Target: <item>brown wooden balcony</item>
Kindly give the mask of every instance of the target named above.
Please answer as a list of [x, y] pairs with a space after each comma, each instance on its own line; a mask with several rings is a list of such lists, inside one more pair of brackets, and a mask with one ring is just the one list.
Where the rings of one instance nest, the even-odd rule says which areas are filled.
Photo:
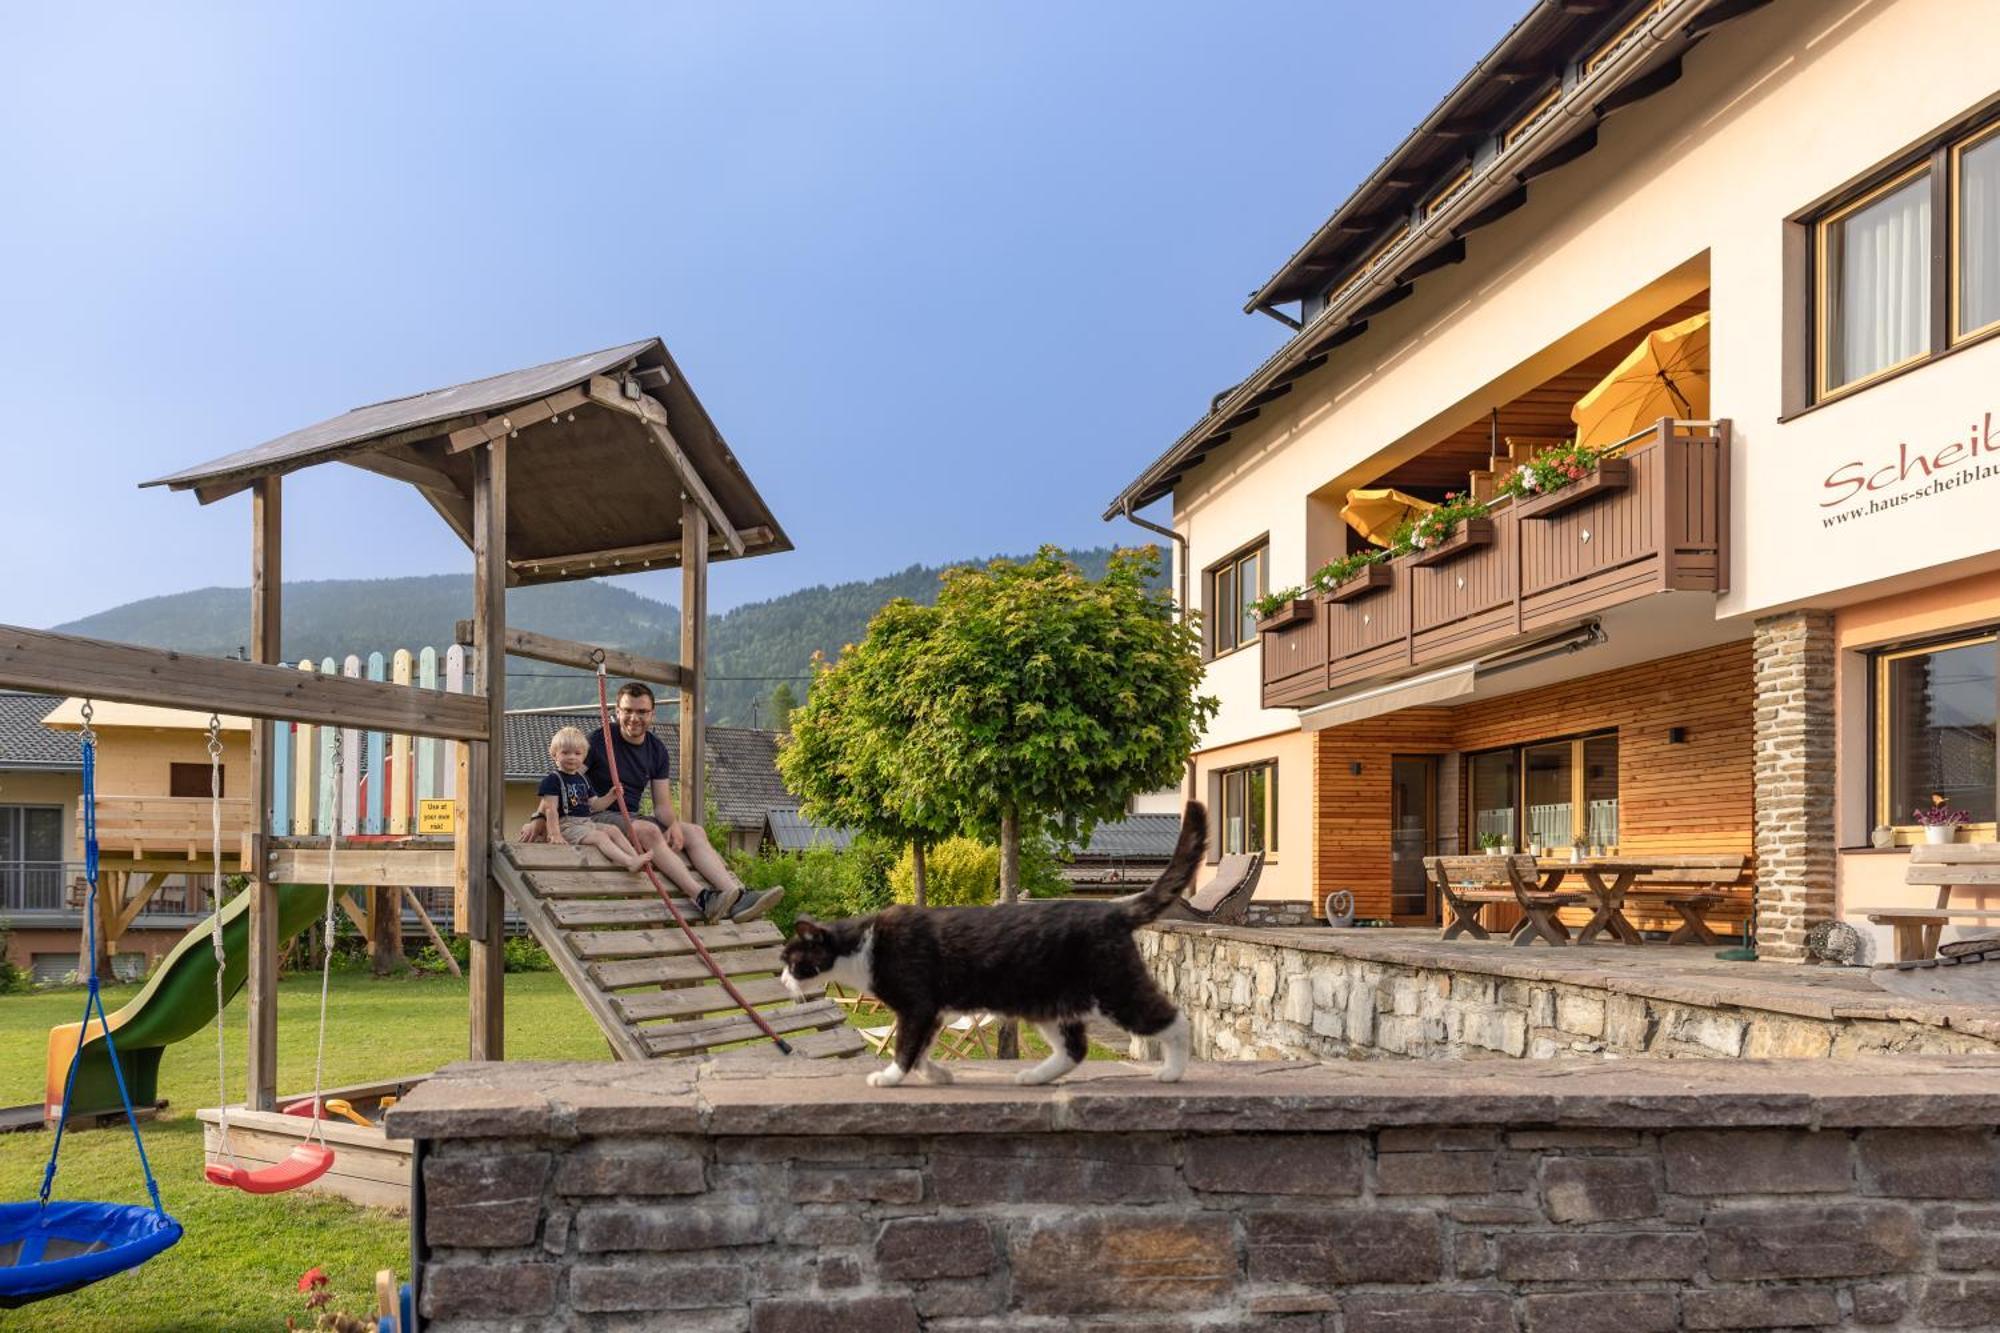
[[1607, 610], [1665, 591], [1726, 592], [1728, 561], [1728, 422], [1665, 421], [1624, 448], [1622, 467], [1547, 496], [1496, 503], [1484, 528], [1447, 550], [1412, 554], [1377, 567], [1375, 587], [1313, 596], [1311, 613], [1262, 632], [1264, 707], [1296, 707], [1350, 689], [1489, 654], [1519, 638], [1579, 623]]

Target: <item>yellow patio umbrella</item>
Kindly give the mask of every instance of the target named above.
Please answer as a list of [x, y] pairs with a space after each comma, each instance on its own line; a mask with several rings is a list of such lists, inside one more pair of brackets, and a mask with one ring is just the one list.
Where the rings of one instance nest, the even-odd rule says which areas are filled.
[[1570, 414], [1578, 429], [1577, 444], [1598, 449], [1627, 438], [1663, 418], [1706, 419], [1710, 412], [1710, 315], [1705, 312], [1649, 332], [1615, 368], [1579, 400]]
[[1435, 505], [1391, 488], [1358, 488], [1349, 491], [1346, 504], [1341, 511], [1341, 517], [1351, 528], [1372, 544], [1385, 548], [1390, 546], [1396, 531], [1404, 522], [1414, 520], [1431, 511]]

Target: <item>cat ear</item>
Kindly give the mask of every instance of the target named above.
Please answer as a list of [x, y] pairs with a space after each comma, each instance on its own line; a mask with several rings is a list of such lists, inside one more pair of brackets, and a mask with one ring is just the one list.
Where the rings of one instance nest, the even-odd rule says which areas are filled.
[[809, 916], [802, 914], [795, 919], [794, 926], [794, 938], [807, 938], [823, 934], [823, 929]]

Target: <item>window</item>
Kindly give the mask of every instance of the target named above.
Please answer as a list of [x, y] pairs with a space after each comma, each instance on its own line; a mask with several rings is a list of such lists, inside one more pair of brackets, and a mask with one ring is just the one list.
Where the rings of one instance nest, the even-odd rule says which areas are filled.
[[1990, 836], [1996, 818], [1996, 715], [2000, 715], [2000, 651], [1994, 632], [1989, 631], [1944, 642], [1884, 651], [1874, 655], [1876, 821], [1893, 827], [1914, 828], [1914, 810], [1938, 803], [1958, 808]]
[[1826, 400], [1950, 350], [1964, 341], [2000, 331], [2000, 125], [1989, 120], [1981, 126], [1951, 130], [1862, 187], [1843, 191], [1831, 205], [1806, 215], [1812, 258], [1813, 393], [1816, 400]]
[[1205, 575], [1207, 604], [1210, 608], [1210, 656], [1219, 656], [1254, 641], [1257, 616], [1252, 604], [1266, 592], [1267, 545], [1260, 539], [1259, 543], [1210, 568]]
[[1614, 733], [1534, 743], [1467, 756], [1472, 851], [1488, 834], [1517, 849], [1570, 846], [1579, 842], [1596, 847], [1616, 847], [1619, 835], [1618, 738]]
[[1268, 762], [1222, 771], [1216, 775], [1221, 816], [1220, 852], [1225, 855], [1261, 851], [1274, 855], [1278, 849], [1277, 797], [1277, 768], [1275, 762]]
[[[211, 794], [211, 774], [210, 765], [206, 763], [177, 763], [170, 763], [170, 796], [209, 798]], [[217, 794], [227, 796], [226, 766], [220, 766], [216, 775], [217, 786], [221, 789]]]
[[63, 907], [63, 810], [54, 806], [0, 805], [0, 912], [13, 911], [59, 910]]

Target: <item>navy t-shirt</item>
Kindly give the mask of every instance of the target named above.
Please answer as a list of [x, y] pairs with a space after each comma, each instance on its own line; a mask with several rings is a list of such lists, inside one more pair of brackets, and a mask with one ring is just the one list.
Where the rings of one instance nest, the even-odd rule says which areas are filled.
[[[627, 809], [637, 814], [641, 801], [650, 790], [653, 781], [670, 778], [670, 752], [664, 742], [650, 730], [642, 742], [635, 745], [614, 729], [613, 735], [618, 775]], [[590, 731], [585, 770], [594, 791], [599, 795], [607, 794], [611, 785], [610, 769], [605, 758], [605, 736], [602, 727]]]
[[586, 774], [567, 774], [557, 770], [546, 775], [538, 788], [538, 797], [555, 796], [557, 801], [557, 813], [560, 818], [589, 818], [593, 814], [590, 803], [595, 794]]

